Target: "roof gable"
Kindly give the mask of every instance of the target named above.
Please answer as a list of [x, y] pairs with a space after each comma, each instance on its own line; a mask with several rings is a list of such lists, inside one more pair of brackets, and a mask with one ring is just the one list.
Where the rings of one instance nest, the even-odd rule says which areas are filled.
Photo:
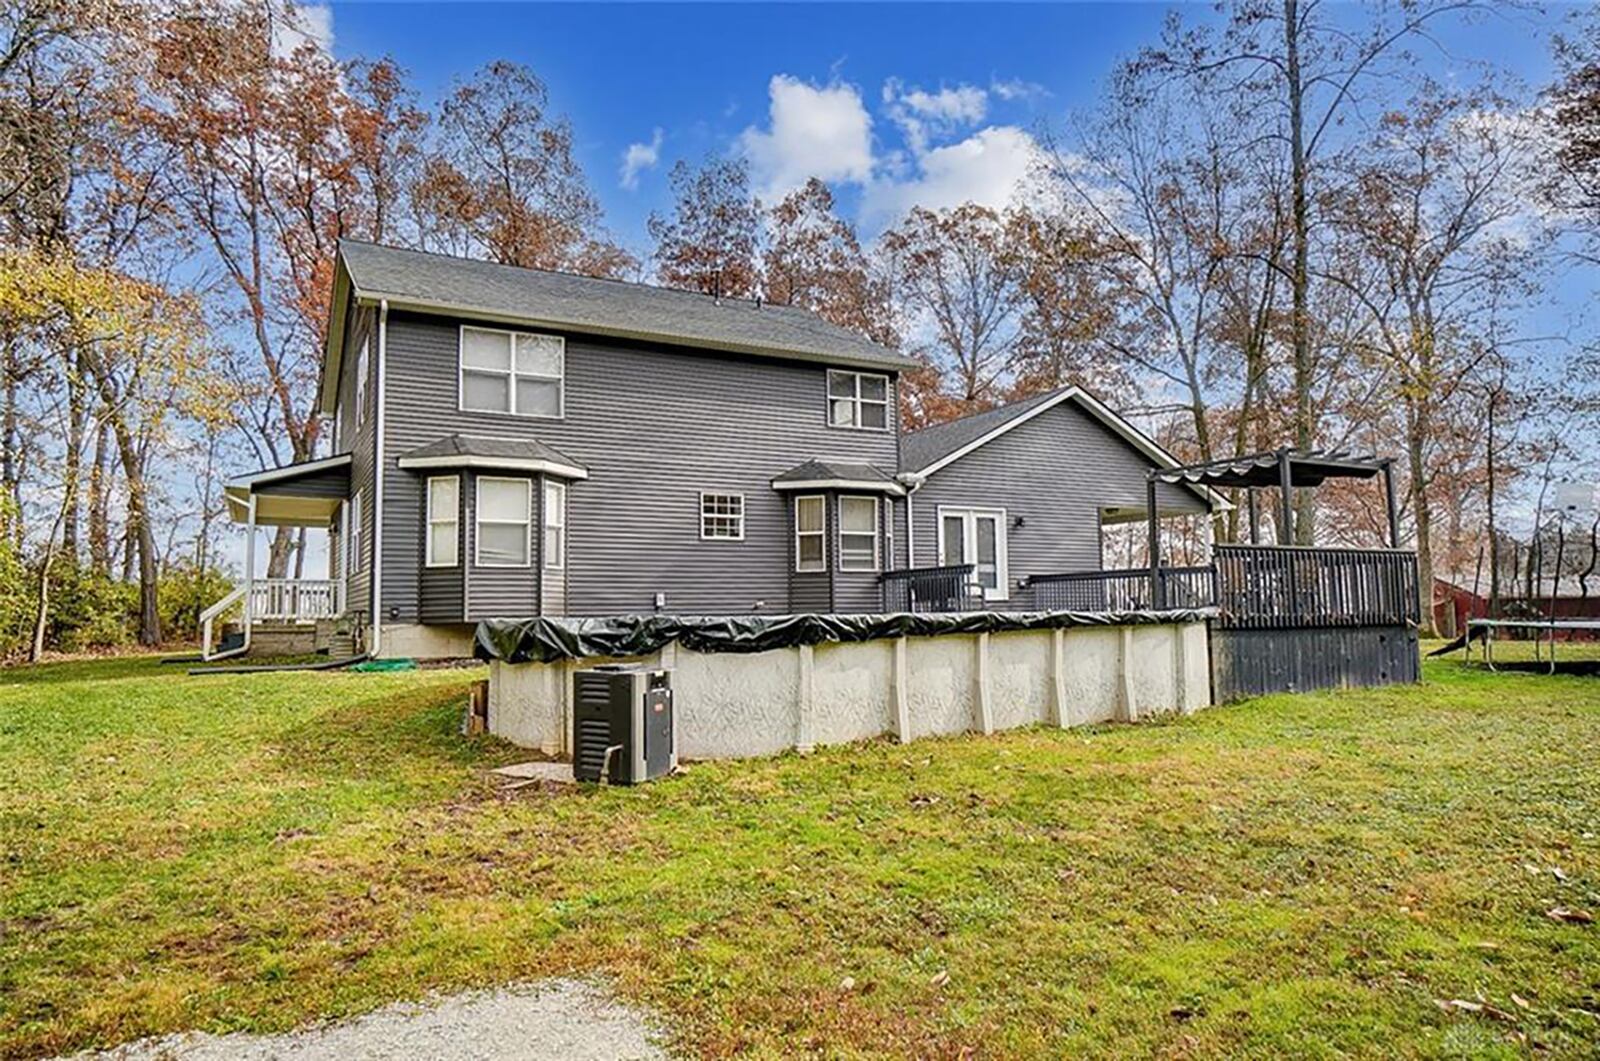
[[[1066, 387], [1027, 398], [1015, 403], [907, 434], [901, 440], [902, 472], [924, 477], [932, 474], [1053, 408], [1069, 401], [1144, 456], [1157, 468], [1177, 468], [1181, 462], [1147, 435], [1091, 395], [1077, 387]], [[1224, 509], [1232, 507], [1225, 498], [1208, 488], [1191, 483], [1184, 484], [1213, 506]]]

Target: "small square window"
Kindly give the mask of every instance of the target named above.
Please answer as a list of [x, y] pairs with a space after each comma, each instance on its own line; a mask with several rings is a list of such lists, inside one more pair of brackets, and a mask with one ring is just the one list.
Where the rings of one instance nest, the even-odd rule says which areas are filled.
[[743, 541], [745, 536], [744, 519], [744, 494], [702, 493], [700, 497], [701, 513], [701, 539], [708, 540]]

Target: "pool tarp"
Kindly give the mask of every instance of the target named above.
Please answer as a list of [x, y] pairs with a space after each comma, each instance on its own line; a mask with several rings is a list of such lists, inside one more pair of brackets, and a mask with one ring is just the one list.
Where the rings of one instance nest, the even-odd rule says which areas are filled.
[[698, 616], [646, 615], [591, 618], [486, 619], [476, 626], [474, 655], [481, 660], [514, 663], [547, 663], [566, 659], [643, 656], [675, 642], [692, 651], [707, 653], [752, 653], [804, 645], [857, 642], [883, 638], [991, 633], [1091, 626], [1147, 625], [1203, 621], [1216, 616], [1215, 608], [1152, 611], [1094, 612], [1000, 612]]

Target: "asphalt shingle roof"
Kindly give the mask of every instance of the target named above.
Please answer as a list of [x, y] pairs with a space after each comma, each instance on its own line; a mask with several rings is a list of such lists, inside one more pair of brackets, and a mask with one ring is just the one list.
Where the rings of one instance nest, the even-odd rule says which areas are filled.
[[774, 486], [788, 482], [812, 482], [834, 480], [867, 483], [879, 483], [892, 487], [897, 485], [893, 475], [869, 463], [829, 461], [813, 458], [784, 472], [773, 479]]
[[902, 470], [909, 472], [919, 471], [1055, 397], [1068, 387], [1057, 390], [1041, 393], [1011, 404], [905, 434], [901, 440], [901, 456]]
[[893, 370], [913, 367], [917, 362], [802, 309], [738, 299], [715, 299], [705, 295], [647, 285], [524, 268], [346, 240], [339, 250], [356, 292], [362, 296], [517, 319], [580, 331], [658, 339], [679, 344]]
[[533, 439], [510, 439], [454, 434], [400, 454], [399, 460], [410, 460], [443, 457], [473, 457], [524, 461], [533, 460], [565, 465], [582, 469], [582, 465], [554, 448]]

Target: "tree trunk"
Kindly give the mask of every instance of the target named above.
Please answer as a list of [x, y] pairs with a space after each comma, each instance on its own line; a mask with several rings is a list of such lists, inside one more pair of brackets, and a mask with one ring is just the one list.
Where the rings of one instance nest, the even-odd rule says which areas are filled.
[[109, 425], [102, 418], [96, 426], [94, 451], [88, 487], [89, 546], [91, 563], [95, 573], [109, 577], [111, 569], [111, 550], [109, 524], [109, 499], [111, 486], [110, 463], [111, 442]]
[[1407, 444], [1407, 457], [1410, 476], [1409, 491], [1415, 527], [1418, 580], [1420, 635], [1426, 638], [1434, 637], [1434, 625], [1431, 605], [1434, 581], [1432, 538], [1432, 512], [1428, 497], [1424, 458], [1424, 448], [1431, 435], [1433, 413], [1425, 396], [1412, 401], [1408, 417]]
[[139, 644], [147, 646], [158, 646], [162, 640], [158, 592], [158, 570], [155, 541], [149, 516], [147, 485], [135, 440], [119, 414], [112, 419], [128, 490], [128, 521], [137, 546], [140, 599]]
[[[1294, 373], [1294, 445], [1302, 451], [1310, 449], [1316, 439], [1312, 395], [1313, 381], [1308, 303], [1309, 281], [1309, 237], [1308, 168], [1304, 138], [1303, 89], [1299, 49], [1300, 37], [1299, 0], [1284, 0], [1284, 14], [1286, 57], [1285, 67], [1291, 154], [1292, 250], [1291, 286], [1292, 294], [1291, 330]], [[1295, 500], [1295, 541], [1303, 546], [1313, 544], [1315, 537], [1314, 494], [1303, 490]]]
[[51, 569], [57, 553], [57, 540], [63, 524], [67, 507], [67, 500], [64, 494], [63, 504], [59, 507], [53, 524], [47, 537], [37, 583], [35, 616], [32, 640], [30, 645], [29, 662], [38, 663], [44, 654], [49, 610]]
[[20, 371], [15, 341], [8, 341], [4, 344], [3, 381], [3, 408], [0, 412], [0, 483], [10, 504], [0, 511], [0, 533], [6, 533], [20, 553], [23, 544], [24, 534], [20, 489], [20, 467], [18, 441], [18, 396]]
[[88, 402], [83, 377], [84, 360], [80, 357], [74, 367], [67, 373], [68, 415], [66, 448], [64, 456], [64, 517], [62, 525], [61, 552], [76, 564], [79, 554], [79, 496]]

